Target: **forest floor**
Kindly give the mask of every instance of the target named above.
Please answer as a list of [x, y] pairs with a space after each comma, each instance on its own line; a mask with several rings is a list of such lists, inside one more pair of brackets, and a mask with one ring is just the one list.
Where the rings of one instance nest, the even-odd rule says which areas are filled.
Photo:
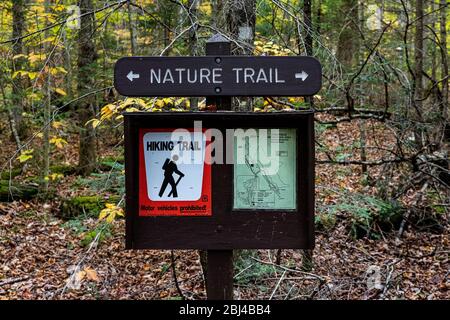
[[[235, 272], [235, 299], [450, 299], [449, 224], [444, 222], [439, 228], [421, 228], [408, 224], [399, 240], [397, 229], [383, 230], [375, 225], [370, 236], [355, 237], [351, 229], [358, 223], [353, 212], [348, 212], [358, 204], [355, 195], [375, 196], [376, 189], [373, 183], [368, 183], [359, 166], [317, 165], [316, 170], [316, 212], [323, 222], [316, 232], [316, 246], [314, 250], [314, 266], [310, 272], [301, 271], [302, 254], [300, 250], [282, 250], [280, 265], [276, 265], [276, 250], [244, 250], [236, 253]], [[0, 299], [182, 299], [205, 299], [203, 275], [197, 251], [174, 251], [176, 276], [181, 290], [176, 289], [170, 250], [124, 250], [124, 219], [117, 219], [109, 225], [101, 223], [94, 217], [76, 217], [68, 220], [60, 217], [60, 196], [95, 193], [76, 176], [67, 175], [55, 184], [57, 197], [0, 203]], [[321, 141], [335, 147], [350, 146], [358, 134], [358, 127], [354, 124], [344, 124], [336, 129], [328, 130], [326, 137]], [[64, 151], [56, 150], [54, 155], [59, 161], [76, 162], [76, 136], [67, 138], [69, 143]], [[384, 139], [382, 130], [373, 125], [373, 137], [368, 137], [368, 146], [391, 143], [388, 139]], [[375, 181], [385, 180], [380, 168], [369, 168], [370, 180]], [[14, 149], [14, 145], [3, 144], [2, 149], [2, 165]], [[103, 154], [120, 153], [120, 149], [111, 149], [107, 144], [101, 144]], [[405, 207], [415, 196], [413, 190], [400, 199]], [[402, 171], [398, 169], [389, 181], [402, 180]], [[325, 158], [318, 149], [318, 159]], [[344, 203], [351, 203], [345, 211]], [[102, 233], [91, 233], [102, 228]], [[339, 150], [341, 154], [352, 150]]]

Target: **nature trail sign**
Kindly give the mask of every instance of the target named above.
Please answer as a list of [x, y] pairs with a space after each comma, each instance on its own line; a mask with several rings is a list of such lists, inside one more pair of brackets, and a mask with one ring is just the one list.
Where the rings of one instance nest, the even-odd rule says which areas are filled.
[[321, 88], [322, 71], [320, 63], [314, 57], [296, 56], [283, 57], [249, 56], [206, 56], [202, 57], [125, 57], [117, 61], [115, 68], [114, 84], [119, 93], [126, 96], [306, 96], [316, 94]]

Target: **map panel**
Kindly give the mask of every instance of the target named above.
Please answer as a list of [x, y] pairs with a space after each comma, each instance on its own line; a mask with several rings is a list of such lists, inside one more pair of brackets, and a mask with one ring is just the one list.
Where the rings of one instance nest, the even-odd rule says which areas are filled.
[[[296, 129], [267, 129], [263, 130], [255, 130], [244, 138], [235, 136], [234, 151], [234, 209], [271, 209], [275, 210], [280, 209], [296, 209]], [[277, 158], [270, 161], [263, 161], [260, 157], [261, 152], [271, 155], [273, 143], [278, 143], [278, 150], [275, 149]], [[265, 139], [261, 139], [261, 135], [268, 133]], [[238, 153], [243, 152], [240, 162]], [[273, 170], [276, 166], [279, 170]], [[252, 144], [256, 142], [256, 147]]]

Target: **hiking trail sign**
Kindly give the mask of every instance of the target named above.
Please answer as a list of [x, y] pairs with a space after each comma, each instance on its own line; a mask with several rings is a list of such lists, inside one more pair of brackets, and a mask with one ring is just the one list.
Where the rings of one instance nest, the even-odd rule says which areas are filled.
[[176, 133], [175, 129], [162, 128], [140, 129], [139, 134], [139, 170], [139, 216], [211, 216], [211, 165], [205, 162], [206, 152], [206, 138], [204, 133], [186, 130]]
[[321, 89], [322, 69], [320, 64], [314, 57], [300, 56], [279, 57], [271, 56], [221, 56], [190, 57], [127, 57], [119, 59], [115, 65], [114, 78], [114, 86], [120, 94], [127, 96], [308, 96], [316, 94]]

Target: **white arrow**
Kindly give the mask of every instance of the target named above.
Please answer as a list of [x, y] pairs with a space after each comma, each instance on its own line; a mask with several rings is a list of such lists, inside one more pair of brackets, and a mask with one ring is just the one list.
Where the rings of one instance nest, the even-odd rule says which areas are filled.
[[309, 75], [304, 71], [300, 72], [302, 73], [295, 73], [295, 78], [298, 79], [302, 79], [300, 80], [305, 81], [308, 77]]
[[127, 76], [127, 77], [132, 83], [133, 79], [139, 79], [140, 77], [140, 75], [138, 74], [134, 74], [133, 71], [130, 71]]

